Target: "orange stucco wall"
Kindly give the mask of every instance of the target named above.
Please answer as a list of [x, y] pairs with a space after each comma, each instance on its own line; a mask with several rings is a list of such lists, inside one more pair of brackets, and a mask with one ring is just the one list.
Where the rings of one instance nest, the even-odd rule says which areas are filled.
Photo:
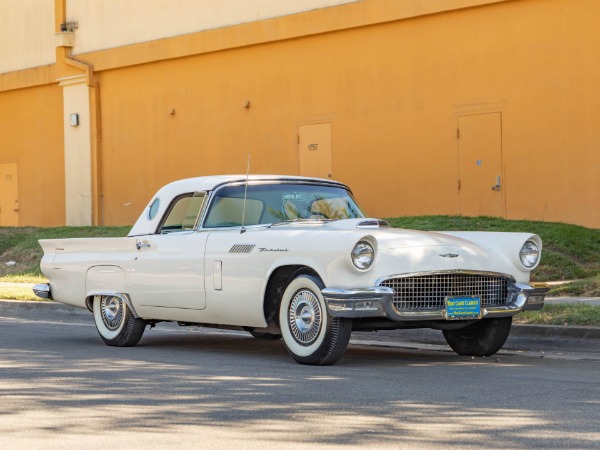
[[[458, 115], [493, 111], [502, 113], [502, 141], [505, 217], [571, 222], [600, 228], [600, 154], [597, 150], [600, 133], [595, 125], [600, 115], [600, 61], [590, 56], [600, 54], [600, 39], [591, 39], [600, 7], [599, 3], [555, 1], [509, 2], [361, 28], [100, 72], [103, 138], [101, 148], [105, 222], [110, 224], [131, 223], [157, 187], [175, 178], [218, 173], [245, 172], [247, 153], [252, 152], [252, 173], [298, 173], [297, 125], [313, 121], [332, 121], [333, 177], [350, 184], [369, 212], [376, 216], [459, 213], [456, 123]], [[247, 99], [252, 103], [248, 110], [241, 107]]]
[[54, 226], [64, 225], [65, 215], [64, 188], [64, 173], [62, 107], [62, 90], [54, 84], [10, 91], [0, 92], [0, 164], [16, 163], [18, 172], [19, 218], [19, 226], [29, 226], [33, 225]]
[[[501, 118], [502, 208], [504, 217], [567, 222], [600, 228], [600, 82], [600, 37], [595, 18], [600, 17], [600, 3], [594, 0], [438, 1], [367, 0], [315, 11], [77, 55], [78, 59], [93, 65], [92, 116], [94, 222], [109, 225], [132, 224], [157, 188], [174, 179], [208, 174], [245, 172], [248, 152], [252, 154], [251, 172], [299, 174], [298, 125], [331, 122], [332, 177], [349, 184], [369, 214], [382, 217], [429, 214], [460, 214], [458, 121], [460, 116], [494, 112]], [[0, 162], [13, 162], [18, 147], [21, 157], [40, 163], [34, 134], [17, 131], [30, 116], [43, 119], [48, 132], [42, 142], [52, 147], [53, 181], [48, 191], [56, 205], [64, 201], [64, 184], [61, 95], [57, 85], [7, 91], [11, 85], [22, 88], [36, 72], [0, 75], [0, 114], [2, 131], [9, 130], [11, 145], [1, 145]], [[43, 216], [22, 216], [31, 224], [54, 225], [64, 219], [64, 204]], [[9, 112], [35, 97], [34, 93], [49, 100], [38, 99], [38, 107], [19, 112], [20, 122]], [[22, 191], [34, 209], [44, 208], [37, 186], [34, 191]], [[52, 68], [38, 68], [38, 84], [51, 83]], [[37, 165], [28, 180], [35, 180], [48, 171]], [[19, 184], [36, 186], [21, 175], [20, 163]]]

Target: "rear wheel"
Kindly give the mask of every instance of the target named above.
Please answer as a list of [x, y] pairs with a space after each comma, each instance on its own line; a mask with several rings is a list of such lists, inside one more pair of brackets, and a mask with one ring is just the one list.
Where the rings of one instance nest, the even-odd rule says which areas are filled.
[[511, 329], [512, 317], [504, 317], [506, 318], [485, 319], [461, 329], [455, 330], [444, 330], [443, 333], [448, 344], [457, 354], [464, 356], [491, 356], [501, 349], [508, 337]]
[[279, 323], [283, 339], [290, 354], [296, 361], [303, 364], [320, 365], [329, 365], [335, 363], [346, 350], [352, 330], [352, 321], [348, 319], [342, 319], [330, 316], [320, 290], [324, 287], [320, 279], [311, 275], [303, 274], [293, 279], [286, 288], [282, 296], [279, 313]]
[[126, 303], [120, 297], [111, 295], [94, 296], [93, 307], [95, 324], [101, 338], [107, 345], [123, 347], [136, 345], [142, 337], [147, 321], [134, 317]]

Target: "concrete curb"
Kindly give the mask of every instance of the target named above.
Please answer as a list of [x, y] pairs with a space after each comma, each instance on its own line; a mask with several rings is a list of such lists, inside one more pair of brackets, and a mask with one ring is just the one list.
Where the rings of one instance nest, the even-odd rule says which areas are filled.
[[0, 300], [0, 314], [14, 314], [20, 317], [26, 316], [28, 314], [33, 314], [37, 316], [46, 314], [50, 317], [54, 317], [58, 316], [63, 317], [75, 317], [79, 316], [84, 317], [90, 317], [91, 313], [86, 309], [79, 308], [57, 302], [45, 301], [31, 301], [9, 300]]
[[513, 324], [511, 330], [511, 334], [517, 336], [531, 336], [549, 338], [580, 339], [600, 339], [600, 327], [578, 326], [550, 325], [520, 324]]
[[[5, 316], [21, 318], [58, 320], [76, 319], [88, 321], [92, 320], [92, 314], [86, 309], [71, 306], [56, 302], [40, 301], [28, 301], [0, 300], [0, 316]], [[511, 331], [511, 336], [532, 337], [551, 339], [578, 339], [583, 340], [600, 339], [600, 327], [544, 325], [536, 325], [514, 324]], [[401, 330], [413, 338], [421, 336], [428, 337], [430, 330]]]

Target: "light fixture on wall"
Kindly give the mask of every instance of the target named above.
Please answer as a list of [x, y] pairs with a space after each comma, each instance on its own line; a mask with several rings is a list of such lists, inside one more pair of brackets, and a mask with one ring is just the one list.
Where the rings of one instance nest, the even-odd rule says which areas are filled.
[[78, 22], [66, 22], [60, 24], [60, 32], [74, 32], [74, 30], [78, 28]]
[[76, 113], [72, 113], [71, 115], [70, 113], [69, 120], [70, 126], [75, 127], [79, 126], [79, 115]]
[[243, 108], [248, 109], [250, 108], [251, 104], [252, 103], [248, 100], [246, 100], [243, 104]]

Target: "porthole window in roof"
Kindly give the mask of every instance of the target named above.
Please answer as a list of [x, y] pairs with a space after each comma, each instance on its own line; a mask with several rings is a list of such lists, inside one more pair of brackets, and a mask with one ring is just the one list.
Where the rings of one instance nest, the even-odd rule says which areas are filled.
[[149, 207], [148, 214], [148, 219], [151, 220], [155, 218], [158, 212], [159, 206], [160, 206], [160, 202], [159, 198], [155, 198], [154, 200]]

